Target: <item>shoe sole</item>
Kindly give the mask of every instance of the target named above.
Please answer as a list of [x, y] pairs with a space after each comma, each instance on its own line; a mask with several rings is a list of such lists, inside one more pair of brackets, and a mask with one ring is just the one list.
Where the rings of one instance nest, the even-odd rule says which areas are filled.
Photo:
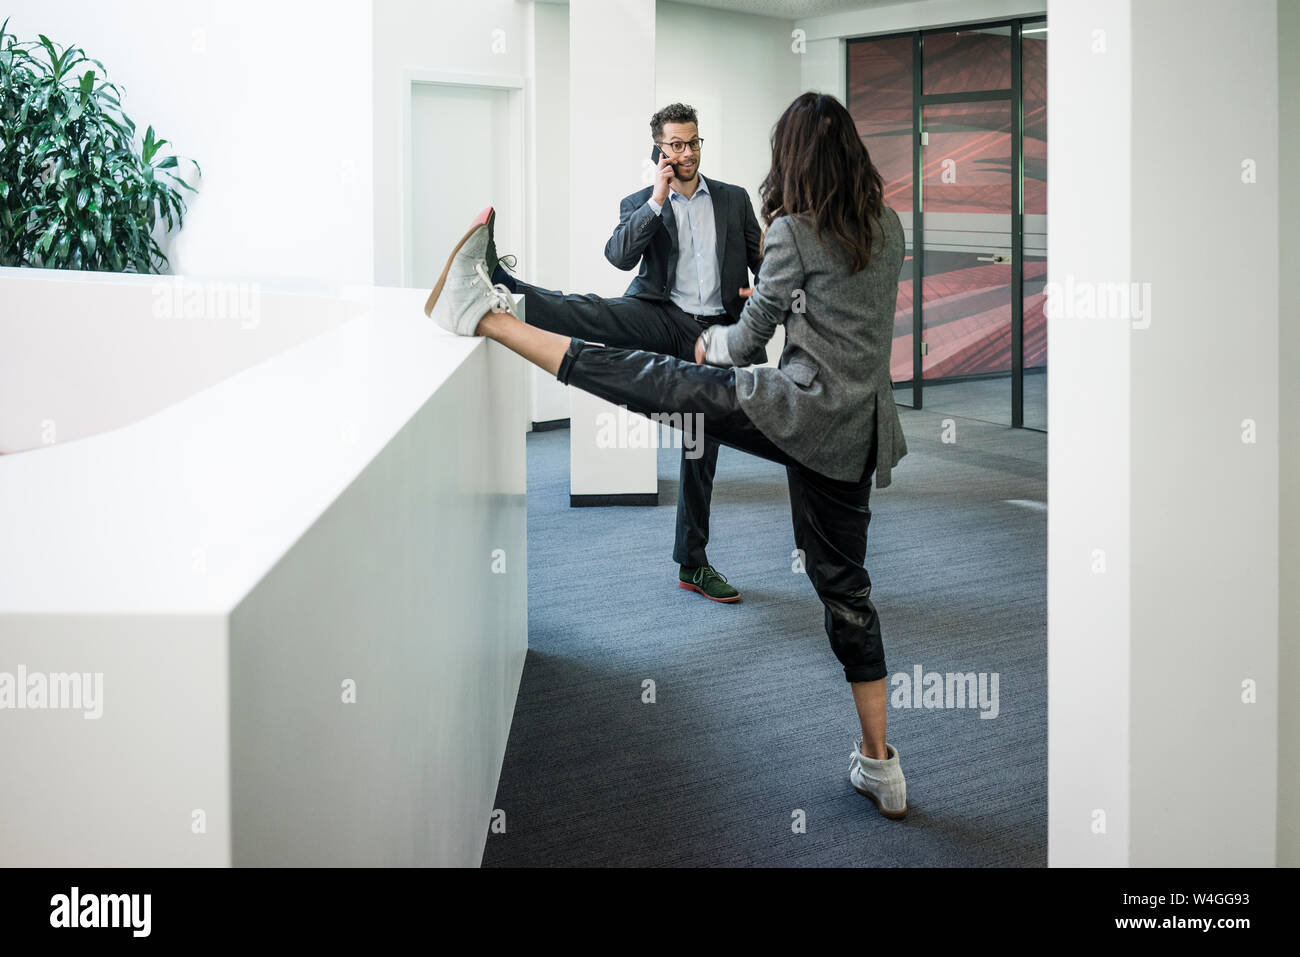
[[678, 587], [684, 589], [697, 592], [712, 601], [723, 603], [732, 603], [738, 601], [741, 597], [739, 594], [733, 597], [727, 598], [716, 598], [703, 591], [700, 587], [688, 582], [678, 581]]
[[904, 818], [910, 806], [906, 804], [901, 811], [895, 811], [887, 810], [882, 807], [878, 798], [874, 793], [864, 790], [851, 782], [854, 789], [860, 794], [869, 798], [883, 816], [892, 820], [899, 820]]
[[479, 228], [486, 226], [489, 220], [494, 214], [494, 207], [487, 207], [479, 215], [466, 233], [453, 249], [442, 272], [433, 288], [424, 308], [425, 316], [430, 317], [443, 288], [452, 263], [460, 250]]
[[[487, 218], [485, 222], [489, 233], [489, 243], [488, 247], [489, 251], [495, 251], [494, 233], [495, 211], [493, 207], [489, 207]], [[488, 267], [489, 275], [494, 274], [496, 269], [499, 264], [499, 256], [496, 263], [489, 262]]]

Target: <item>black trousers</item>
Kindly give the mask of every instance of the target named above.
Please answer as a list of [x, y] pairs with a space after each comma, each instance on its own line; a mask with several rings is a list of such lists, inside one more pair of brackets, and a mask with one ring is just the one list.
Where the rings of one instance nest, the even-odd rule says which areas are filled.
[[734, 371], [647, 351], [595, 346], [573, 336], [556, 379], [646, 416], [656, 413], [702, 414], [705, 432], [718, 442], [786, 466], [795, 543], [802, 554], [803, 567], [825, 608], [825, 629], [848, 682], [874, 681], [887, 675], [878, 612], [870, 598], [871, 580], [864, 566], [868, 523], [872, 514], [867, 501], [877, 457], [874, 442], [858, 481], [846, 482], [832, 479], [799, 463], [774, 445], [753, 423], [738, 404]]
[[[631, 297], [605, 298], [590, 294], [570, 294], [543, 289], [500, 274], [496, 277], [525, 298], [525, 318], [528, 324], [550, 331], [620, 348], [637, 349], [693, 360], [694, 344], [705, 326], [670, 302], [654, 302]], [[720, 445], [706, 436], [697, 457], [689, 457], [684, 445], [681, 458], [673, 561], [680, 565], [698, 567], [708, 564], [706, 549], [709, 537], [710, 503]], [[733, 320], [723, 315], [717, 320], [728, 324]]]

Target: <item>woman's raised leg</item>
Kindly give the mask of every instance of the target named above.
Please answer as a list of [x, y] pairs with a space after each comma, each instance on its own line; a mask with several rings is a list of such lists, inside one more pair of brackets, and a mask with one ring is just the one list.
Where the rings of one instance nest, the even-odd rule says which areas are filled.
[[495, 340], [552, 375], [556, 375], [570, 343], [570, 337], [551, 332], [527, 324], [508, 313], [488, 312], [479, 323], [476, 334]]
[[[474, 221], [452, 252], [425, 305], [425, 313], [456, 335], [490, 337], [564, 382], [648, 417], [663, 414], [661, 422], [698, 435], [781, 464], [793, 464], [793, 460], [764, 436], [742, 411], [736, 395], [734, 370], [693, 363], [669, 355], [633, 349], [618, 349], [555, 333], [523, 323], [514, 313], [513, 298], [506, 286], [492, 283], [489, 255], [493, 210], [489, 206]], [[692, 415], [689, 426], [681, 416]]]
[[[736, 398], [734, 369], [691, 363], [673, 356], [639, 350], [615, 349], [538, 329], [506, 313], [490, 312], [478, 323], [477, 334], [495, 340], [566, 383], [645, 416], [697, 415], [703, 434], [722, 444], [787, 466], [795, 461], [767, 439], [742, 411]], [[666, 420], [677, 428], [682, 419]]]

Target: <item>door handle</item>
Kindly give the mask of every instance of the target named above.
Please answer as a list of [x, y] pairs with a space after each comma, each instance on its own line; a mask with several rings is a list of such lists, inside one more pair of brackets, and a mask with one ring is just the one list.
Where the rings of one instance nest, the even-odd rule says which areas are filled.
[[983, 261], [998, 264], [1009, 264], [1012, 260], [1010, 255], [1006, 254], [993, 254], [995, 255], [984, 257], [977, 257], [977, 261]]

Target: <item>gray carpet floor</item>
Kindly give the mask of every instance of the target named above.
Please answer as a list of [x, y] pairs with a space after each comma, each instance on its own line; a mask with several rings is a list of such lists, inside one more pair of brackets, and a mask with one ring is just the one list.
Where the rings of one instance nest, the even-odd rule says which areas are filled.
[[[956, 443], [941, 442], [942, 413], [899, 409], [910, 450], [886, 490], [873, 490], [866, 564], [881, 617], [889, 675], [936, 671], [998, 674], [998, 714], [984, 719], [979, 708], [890, 707], [888, 739], [899, 751], [908, 784], [909, 814], [901, 823], [887, 820], [848, 784], [847, 771], [857, 724], [849, 688], [824, 632], [823, 609], [804, 573], [792, 571], [793, 538], [784, 468], [723, 447], [713, 497], [710, 560], [743, 593], [741, 602], [725, 606], [678, 588], [671, 556], [680, 450], [659, 450], [659, 507], [569, 508], [567, 430], [528, 435], [529, 646], [496, 802], [506, 831], [489, 834], [483, 866], [1046, 866], [1047, 845], [1046, 556], [1046, 434], [958, 418]], [[645, 681], [653, 681], [655, 703], [644, 703]]]

